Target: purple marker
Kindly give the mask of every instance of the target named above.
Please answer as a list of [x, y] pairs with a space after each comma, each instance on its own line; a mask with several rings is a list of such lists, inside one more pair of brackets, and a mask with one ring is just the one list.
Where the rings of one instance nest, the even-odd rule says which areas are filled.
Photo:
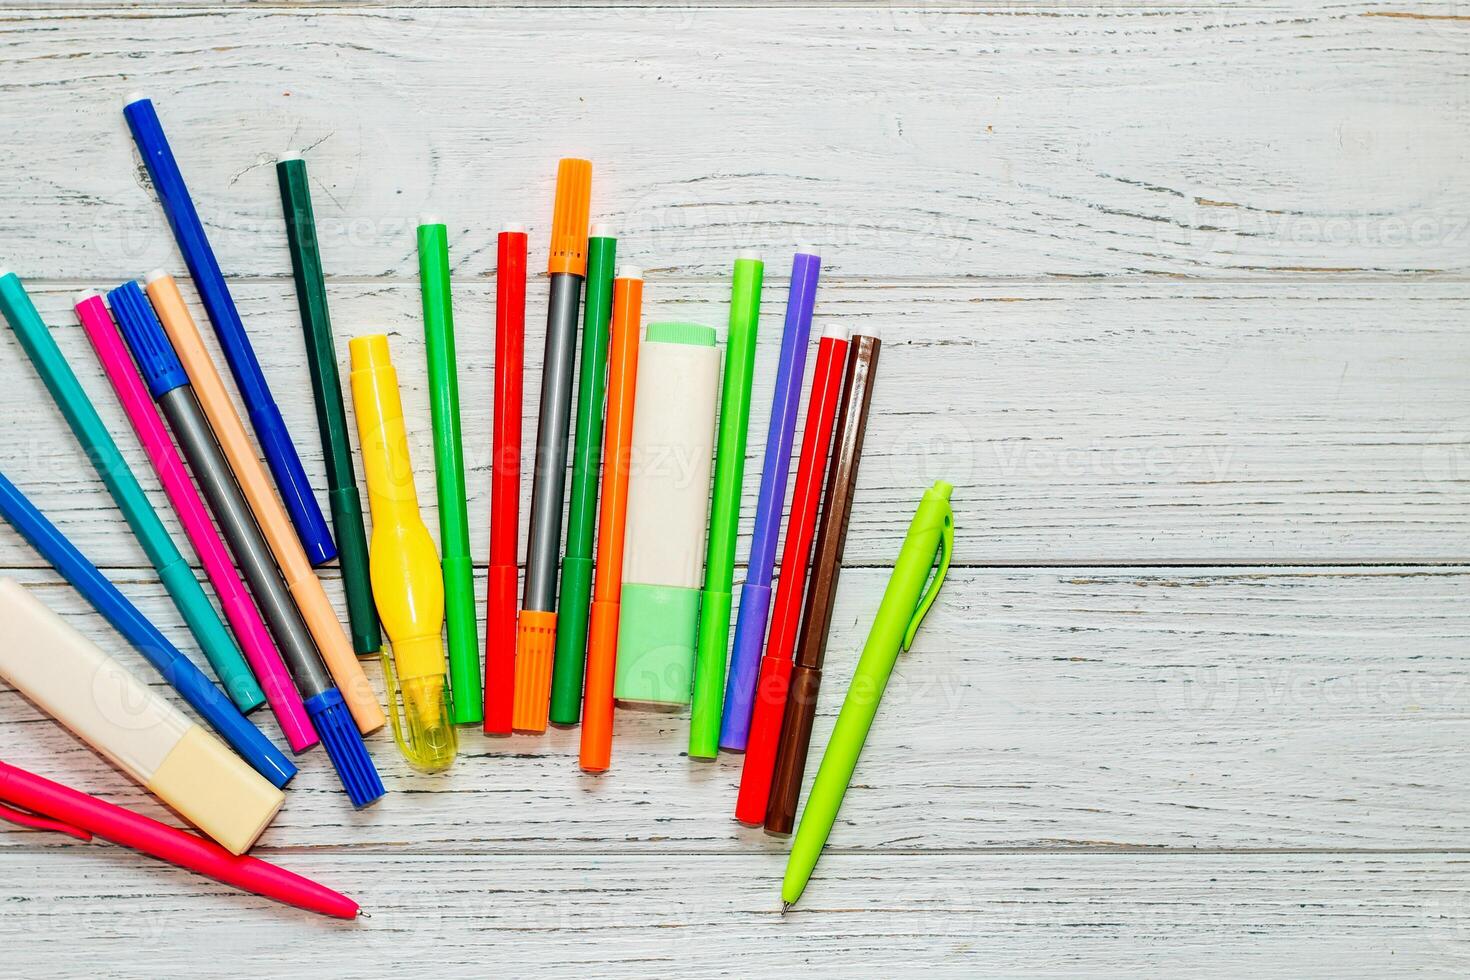
[[746, 747], [771, 601], [771, 580], [788, 480], [789, 467], [821, 261], [818, 255], [802, 251], [794, 256], [781, 346], [746, 580], [742, 589], [730, 663], [721, 725], [720, 748], [731, 751], [743, 751]]

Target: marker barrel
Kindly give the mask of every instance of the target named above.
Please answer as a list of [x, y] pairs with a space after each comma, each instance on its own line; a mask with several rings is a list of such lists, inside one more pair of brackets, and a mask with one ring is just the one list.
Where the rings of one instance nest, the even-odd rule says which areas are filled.
[[369, 578], [366, 534], [352, 458], [352, 450], [345, 413], [305, 160], [296, 157], [279, 161], [276, 168], [304, 340], [328, 482], [328, 498], [336, 538], [354, 651], [360, 655], [377, 654], [382, 641]]
[[743, 256], [735, 260], [713, 484], [706, 574], [701, 598], [700, 621], [693, 685], [688, 752], [692, 758], [714, 758], [717, 754], [730, 625], [735, 554], [743, 479], [764, 264], [757, 258]]
[[248, 712], [265, 703], [264, 694], [189, 566], [174, 544], [89, 399], [36, 310], [19, 279], [11, 272], [0, 277], [0, 308], [88, 458], [103, 481], [227, 693], [242, 712]]
[[443, 593], [448, 641], [453, 724], [481, 723], [484, 717], [472, 561], [470, 555], [464, 466], [446, 226], [436, 222], [418, 226], [418, 244], [440, 532]]
[[136, 144], [239, 389], [256, 434], [305, 552], [314, 566], [336, 558], [336, 548], [283, 419], [267, 383], [151, 101], [143, 97], [125, 105], [123, 112]]
[[555, 652], [549, 715], [551, 724], [574, 725], [580, 719], [587, 644], [602, 443], [616, 249], [616, 239], [604, 235], [589, 238], [584, 322], [565, 554], [562, 562]]
[[579, 759], [582, 769], [592, 772], [605, 771], [610, 765], [618, 623], [624, 554], [624, 541], [638, 356], [643, 281], [625, 274], [614, 280], [605, 430], [593, 603], [590, 608]]

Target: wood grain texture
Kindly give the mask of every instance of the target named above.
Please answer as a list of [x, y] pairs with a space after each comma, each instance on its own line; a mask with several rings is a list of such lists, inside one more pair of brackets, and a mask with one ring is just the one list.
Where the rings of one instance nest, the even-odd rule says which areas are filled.
[[[1410, 849], [1459, 847], [1470, 811], [1466, 775], [1443, 761], [1461, 739], [1470, 668], [1462, 659], [1470, 637], [1470, 568], [1408, 569], [965, 570], [955, 573], [913, 650], [902, 658], [833, 845], [892, 853], [984, 848], [1275, 848]], [[262, 841], [279, 849], [373, 846], [404, 852], [488, 853], [552, 848], [559, 853], [750, 853], [784, 846], [731, 820], [740, 759], [732, 755], [708, 764], [684, 757], [688, 715], [618, 712], [613, 772], [597, 778], [578, 772], [576, 731], [494, 740], [465, 729], [460, 763], [446, 776], [417, 776], [404, 766], [386, 733], [372, 741], [390, 796], [366, 814], [350, 812], [321, 753], [305, 756], [285, 810]], [[162, 815], [142, 792], [11, 693], [0, 694], [0, 738], [9, 758]], [[848, 569], [842, 576], [814, 745], [824, 745], [885, 579], [880, 570]], [[134, 667], [139, 660], [51, 573], [24, 573], [51, 605]], [[157, 584], [133, 579], [120, 586], [161, 622], [176, 620]], [[29, 835], [0, 832], [0, 847], [27, 845]]]
[[461, 234], [455, 271], [484, 269], [503, 221], [524, 221], [542, 254], [556, 157], [579, 152], [598, 161], [593, 214], [639, 245], [648, 269], [691, 276], [722, 276], [737, 248], [819, 247], [832, 274], [858, 277], [1247, 276], [1355, 271], [1464, 274], [1470, 239], [1470, 193], [1460, 179], [1470, 155], [1469, 94], [1460, 77], [1470, 35], [1462, 21], [1380, 16], [1376, 4], [1318, 10], [1100, 8], [926, 13], [905, 8], [825, 9], [579, 8], [571, 32], [564, 11], [502, 8], [185, 9], [145, 19], [133, 11], [8, 15], [2, 94], [14, 116], [32, 121], [25, 138], [0, 145], [0, 166], [17, 177], [0, 220], [7, 261], [32, 277], [121, 276], [173, 259], [174, 250], [118, 111], [126, 92], [152, 92], [225, 270], [239, 276], [289, 276], [272, 160], [282, 150], [306, 148], [317, 188], [318, 227], [336, 274], [413, 276], [413, 220], [425, 209], [448, 215]]
[[[51, 975], [62, 961], [70, 972], [141, 978], [200, 970], [199, 948], [238, 972], [316, 978], [328, 962], [334, 977], [359, 978], [423, 977], [494, 971], [497, 975], [710, 977], [758, 971], [785, 975], [794, 965], [842, 976], [1094, 976], [1298, 977], [1311, 972], [1366, 978], [1400, 975], [1462, 976], [1470, 953], [1470, 873], [1463, 858], [1451, 855], [1354, 856], [936, 855], [827, 855], [801, 912], [782, 915], [775, 909], [780, 861], [696, 855], [668, 865], [638, 856], [413, 856], [373, 853], [279, 855], [282, 863], [354, 893], [374, 916], [353, 925], [315, 920], [108, 848], [0, 854], [0, 897], [6, 928], [29, 939], [8, 953], [8, 965], [26, 977]], [[191, 923], [188, 938], [170, 932], [180, 920]]]
[[[356, 895], [375, 917], [351, 927], [315, 920], [124, 852], [0, 827], [0, 948], [16, 976], [409, 975], [705, 976], [815, 968], [837, 975], [1463, 976], [1470, 958], [1465, 836], [1470, 796], [1460, 768], [1470, 631], [1470, 344], [1466, 344], [1470, 21], [1461, 2], [1030, 0], [960, 4], [469, 0], [141, 4], [132, 0], [48, 0], [0, 10], [0, 98], [24, 126], [0, 143], [0, 264], [17, 269], [176, 538], [178, 530], [70, 311], [69, 295], [180, 262], [118, 111], [125, 92], [153, 93], [265, 368], [317, 489], [324, 483], [272, 163], [279, 150], [306, 150], [339, 341], [372, 330], [391, 334], [430, 528], [434, 503], [413, 225], [422, 210], [449, 217], [474, 554], [483, 562], [487, 533], [494, 235], [504, 221], [526, 222], [540, 267], [556, 157], [579, 152], [598, 162], [593, 213], [619, 232], [621, 257], [648, 269], [647, 314], [724, 325], [728, 264], [736, 248], [760, 247], [769, 262], [745, 491], [755, 498], [790, 250], [811, 244], [825, 257], [817, 322], [883, 332], [886, 341], [814, 744], [823, 745], [914, 501], [936, 477], [957, 483], [958, 566], [913, 650], [903, 657], [828, 851], [797, 915], [775, 912], [785, 843], [730, 821], [739, 759], [688, 760], [685, 715], [618, 712], [613, 772], [595, 779], [577, 771], [575, 731], [491, 741], [467, 729], [460, 763], [440, 778], [409, 772], [385, 734], [371, 744], [391, 794], [374, 810], [352, 813], [320, 751], [309, 755], [259, 853]], [[168, 634], [198, 652], [9, 332], [0, 329], [0, 465]], [[177, 818], [0, 684], [0, 756], [168, 821]], [[0, 528], [0, 573], [16, 577], [144, 677], [147, 667], [10, 532]], [[527, 411], [539, 378], [545, 282], [534, 280], [528, 312]], [[337, 571], [322, 572], [341, 615]]]
[[[1463, 561], [1470, 557], [1470, 518], [1462, 488], [1470, 472], [1470, 355], [1462, 329], [1470, 294], [1457, 284], [1116, 284], [1079, 291], [1066, 285], [871, 285], [844, 283], [821, 287], [818, 322], [884, 332], [885, 344], [847, 553], [850, 564], [891, 563], [921, 490], [939, 477], [957, 484], [957, 563], [971, 565]], [[3, 469], [100, 565], [143, 568], [142, 554], [9, 331], [0, 330], [0, 356], [8, 366], [0, 410], [13, 424]], [[332, 283], [330, 296], [343, 372], [348, 336], [387, 330], [400, 375], [423, 508], [436, 529], [419, 290], [415, 284]], [[473, 553], [485, 561], [488, 535], [494, 285], [476, 278], [456, 285], [455, 302]], [[292, 286], [273, 282], [241, 285], [235, 292], [267, 374], [319, 493], [326, 489]], [[32, 290], [45, 318], [171, 528], [174, 521], [69, 305], [75, 285]], [[766, 289], [745, 480], [745, 499], [753, 500], [759, 479], [785, 292], [784, 267], [776, 262]], [[728, 285], [662, 282], [653, 276], [644, 295], [649, 318], [687, 318], [724, 327]], [[543, 338], [544, 282], [536, 282], [528, 301], [526, 425], [533, 426]], [[34, 556], [9, 533], [0, 535], [0, 565], [35, 565]], [[751, 513], [746, 508], [737, 555], [747, 555]], [[523, 462], [523, 514], [529, 506], [530, 455]]]

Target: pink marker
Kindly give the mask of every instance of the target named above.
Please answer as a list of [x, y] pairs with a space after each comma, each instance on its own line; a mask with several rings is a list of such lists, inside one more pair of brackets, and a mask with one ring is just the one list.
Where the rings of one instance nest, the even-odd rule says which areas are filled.
[[74, 309], [122, 405], [217, 594], [225, 614], [293, 752], [300, 753], [319, 743], [317, 735], [307, 716], [299, 694], [266, 627], [189, 476], [101, 296], [91, 291], [76, 296]]

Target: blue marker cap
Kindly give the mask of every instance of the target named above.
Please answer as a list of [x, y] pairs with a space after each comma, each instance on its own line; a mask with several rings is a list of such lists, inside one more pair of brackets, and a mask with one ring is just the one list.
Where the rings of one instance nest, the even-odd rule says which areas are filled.
[[169, 391], [189, 383], [189, 379], [146, 296], [137, 282], [130, 280], [110, 291], [106, 297], [123, 336], [132, 352], [151, 395], [156, 399]]
[[297, 773], [297, 768], [219, 691], [193, 662], [189, 660], [53, 525], [13, 484], [0, 473], [0, 517], [10, 524], [170, 683], [211, 728], [252, 767], [278, 788], [284, 787]]
[[331, 688], [305, 701], [304, 706], [354, 807], [363, 808], [375, 802], [385, 794], [385, 789], [368, 753], [358, 728], [339, 691], [335, 688]]

